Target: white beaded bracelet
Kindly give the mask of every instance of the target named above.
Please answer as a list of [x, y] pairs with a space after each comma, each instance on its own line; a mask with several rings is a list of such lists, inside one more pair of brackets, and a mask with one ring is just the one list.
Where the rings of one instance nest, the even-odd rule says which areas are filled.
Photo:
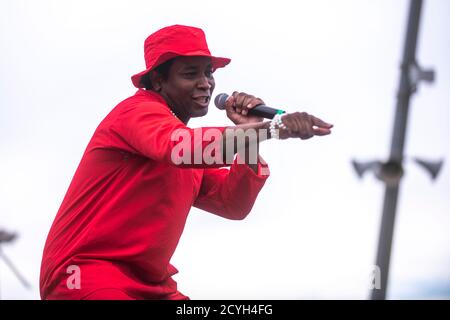
[[275, 139], [279, 139], [278, 131], [279, 130], [275, 128], [276, 124], [277, 123], [273, 120], [272, 120], [269, 125], [269, 130], [271, 137]]
[[282, 121], [281, 116], [282, 118], [282, 114], [276, 114], [270, 123], [269, 128], [270, 133], [272, 138], [276, 139], [280, 139], [279, 136], [279, 128], [283, 129], [287, 129], [287, 128]]

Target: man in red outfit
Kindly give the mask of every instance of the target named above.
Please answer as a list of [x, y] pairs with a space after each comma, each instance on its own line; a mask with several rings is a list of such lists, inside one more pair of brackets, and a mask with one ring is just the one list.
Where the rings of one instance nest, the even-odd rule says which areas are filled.
[[[226, 102], [227, 116], [237, 125], [233, 127], [205, 127], [194, 129], [187, 127], [188, 119], [206, 115], [214, 87], [213, 71], [230, 63], [229, 59], [212, 56], [209, 51], [203, 30], [192, 27], [176, 25], [160, 29], [145, 40], [146, 70], [132, 77], [133, 84], [139, 89], [136, 94], [118, 104], [99, 125], [87, 147], [50, 230], [44, 250], [40, 278], [41, 298], [46, 299], [189, 299], [179, 291], [172, 277], [177, 271], [170, 261], [183, 231], [189, 210], [193, 206], [229, 219], [242, 219], [247, 216], [268, 176], [268, 167], [258, 154], [253, 162], [249, 150], [263, 140], [260, 135], [239, 145], [236, 141], [236, 132], [253, 130], [259, 132], [277, 129], [277, 137], [284, 139], [292, 137], [306, 139], [316, 135], [328, 135], [332, 126], [306, 113], [286, 114], [275, 124], [248, 114], [250, 109], [264, 102], [259, 98], [236, 91]], [[175, 138], [180, 131], [193, 140], [185, 141], [191, 149], [178, 152], [179, 140]], [[220, 145], [211, 154], [216, 161], [207, 158], [204, 151], [213, 145]], [[243, 150], [230, 164], [228, 154], [233, 154]], [[272, 131], [265, 138], [269, 138], [276, 133]]]

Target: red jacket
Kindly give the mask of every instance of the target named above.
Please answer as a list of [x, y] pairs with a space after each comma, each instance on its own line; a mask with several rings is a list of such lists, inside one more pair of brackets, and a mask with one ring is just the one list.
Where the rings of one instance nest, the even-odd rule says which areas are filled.
[[[135, 95], [123, 101], [112, 110], [97, 128], [84, 154], [50, 230], [44, 250], [41, 268], [40, 282], [41, 298], [46, 299], [80, 299], [101, 288], [117, 288], [137, 299], [181, 299], [186, 297], [177, 291], [176, 282], [170, 277], [178, 271], [169, 263], [184, 228], [188, 213], [193, 206], [229, 219], [243, 219], [250, 211], [259, 192], [268, 176], [268, 170], [263, 176], [260, 171], [263, 165], [259, 164], [259, 173], [255, 174], [247, 165], [234, 162], [229, 169], [206, 164], [175, 166], [171, 160], [171, 152], [176, 143], [170, 140], [175, 129], [203, 132], [209, 128], [190, 129], [173, 115], [162, 97], [150, 91], [139, 90]], [[68, 282], [72, 272], [69, 267], [75, 265], [80, 271], [80, 288], [69, 288]], [[224, 126], [217, 129], [223, 132]], [[203, 148], [209, 143], [203, 142]]]

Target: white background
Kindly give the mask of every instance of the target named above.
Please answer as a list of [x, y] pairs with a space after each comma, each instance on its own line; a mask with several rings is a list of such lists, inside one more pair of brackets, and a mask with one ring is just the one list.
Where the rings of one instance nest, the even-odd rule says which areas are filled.
[[[181, 271], [175, 277], [181, 291], [195, 299], [367, 299], [369, 291], [370, 273], [375, 260], [384, 186], [370, 174], [359, 181], [350, 164], [351, 159], [386, 159], [389, 149], [409, 1], [376, 0], [304, 1], [103, 1], [1, 0], [0, 8], [0, 227], [20, 234], [15, 243], [3, 245], [3, 250], [32, 285], [31, 291], [24, 289], [4, 263], [0, 260], [0, 290], [2, 299], [39, 299], [38, 279], [43, 247], [48, 231], [86, 146], [97, 125], [116, 104], [135, 92], [129, 76], [144, 69], [143, 42], [150, 33], [170, 24], [191, 25], [204, 28], [212, 54], [233, 58], [229, 66], [216, 72], [216, 92], [244, 91], [262, 97], [268, 105], [291, 111], [306, 111], [334, 124], [333, 135], [306, 140], [265, 141], [260, 151], [270, 164], [271, 175], [248, 218], [243, 221], [228, 221], [193, 208], [172, 263]], [[437, 82], [433, 85], [423, 85], [411, 103], [405, 152], [405, 177], [401, 186], [391, 263], [391, 277], [388, 297], [397, 299], [450, 298], [450, 171], [447, 163], [435, 183], [410, 158], [417, 156], [450, 161], [450, 0], [430, 0], [425, 2], [417, 56], [420, 64], [437, 70]], [[189, 126], [229, 125], [230, 121], [211, 104], [208, 116], [190, 121]]]

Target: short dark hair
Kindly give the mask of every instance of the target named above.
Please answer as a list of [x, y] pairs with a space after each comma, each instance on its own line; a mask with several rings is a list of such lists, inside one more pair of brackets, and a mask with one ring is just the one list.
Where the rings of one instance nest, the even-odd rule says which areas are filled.
[[151, 71], [143, 75], [141, 79], [141, 83], [147, 91], [148, 90], [153, 90], [153, 87], [151, 81], [150, 74], [151, 72], [155, 72], [161, 75], [163, 79], [163, 80], [167, 80], [168, 78], [169, 73], [171, 65], [172, 65], [175, 58], [173, 58], [161, 64]]

